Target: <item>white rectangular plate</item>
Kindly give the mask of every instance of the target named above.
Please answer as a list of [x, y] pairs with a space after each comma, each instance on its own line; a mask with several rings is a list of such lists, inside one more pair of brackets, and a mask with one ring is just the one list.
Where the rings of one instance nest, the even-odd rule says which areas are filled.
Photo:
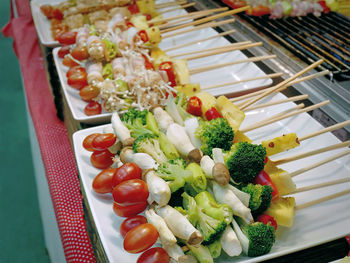
[[[231, 258], [223, 255], [214, 262], [258, 262], [288, 254], [334, 240], [350, 233], [350, 195], [342, 197], [313, 206], [296, 212], [294, 226], [290, 228], [279, 227], [277, 233], [277, 240], [270, 253], [260, 257], [251, 258], [243, 256]], [[90, 153], [82, 147], [82, 142], [87, 135], [97, 132], [101, 132], [111, 124], [105, 125], [78, 131], [73, 136], [74, 149], [80, 176], [97, 230], [108, 258], [112, 262], [136, 262], [138, 255], [130, 254], [123, 250], [123, 239], [118, 231], [123, 218], [116, 216], [112, 209], [112, 195], [99, 195], [94, 192], [91, 187], [93, 179], [100, 172], [90, 164]], [[250, 132], [246, 134], [256, 143], [294, 131], [299, 137], [324, 128], [307, 114], [303, 113], [296, 116]], [[349, 177], [350, 171], [350, 155], [332, 162], [295, 177], [297, 188], [341, 178]], [[338, 139], [329, 132], [302, 142], [300, 147], [281, 154], [277, 157], [288, 156], [320, 148], [338, 143]], [[243, 127], [295, 106], [295, 103], [286, 103], [278, 106], [273, 106], [263, 109], [247, 112]], [[296, 203], [299, 204], [350, 188], [350, 182], [339, 185], [311, 191], [295, 195]], [[281, 167], [289, 172], [292, 172], [342, 151], [337, 150], [285, 164]], [[286, 97], [281, 94], [277, 94], [264, 100], [263, 102], [279, 100]]]

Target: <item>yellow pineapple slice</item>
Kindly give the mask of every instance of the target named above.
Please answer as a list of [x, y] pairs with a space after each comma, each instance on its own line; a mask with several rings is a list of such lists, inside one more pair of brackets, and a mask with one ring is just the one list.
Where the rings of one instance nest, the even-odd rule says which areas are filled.
[[205, 112], [216, 105], [216, 98], [212, 95], [206, 92], [201, 92], [195, 95], [201, 100], [202, 104], [202, 111], [204, 117]]
[[216, 107], [220, 114], [226, 119], [233, 130], [235, 131], [239, 130], [239, 128], [245, 117], [245, 116], [244, 112], [240, 110], [237, 106], [232, 103], [228, 98], [224, 96], [221, 96], [217, 98], [216, 102]]
[[159, 28], [157, 26], [153, 26], [151, 27], [145, 29], [145, 30], [149, 39], [147, 43], [144, 45], [155, 46], [161, 42], [162, 38]]
[[153, 17], [155, 17], [159, 14], [158, 13], [156, 10], [156, 6], [154, 1], [150, 0], [137, 0], [136, 3], [139, 9], [140, 13], [145, 14], [149, 14]]
[[265, 165], [264, 169], [269, 175], [271, 180], [276, 187], [280, 195], [284, 195], [289, 194], [295, 191], [296, 191], [296, 186], [292, 179], [286, 171], [277, 167], [272, 161], [268, 160], [268, 161]]
[[187, 84], [173, 87], [176, 89], [176, 90], [183, 93], [189, 97], [195, 96], [199, 91], [200, 93], [200, 84], [195, 84], [189, 83], [191, 84]]
[[155, 68], [156, 69], [158, 69], [159, 66], [162, 62], [167, 61], [171, 61], [171, 59], [170, 57], [166, 55], [166, 53], [159, 48], [157, 47], [153, 47], [151, 50], [150, 55], [153, 60], [154, 61], [152, 61]]
[[298, 138], [295, 133], [291, 133], [278, 137], [265, 141], [262, 142], [262, 144], [266, 149], [268, 157], [269, 156], [294, 148], [300, 145]]
[[189, 84], [190, 82], [190, 75], [187, 64], [187, 61], [183, 59], [176, 59], [172, 61], [173, 63], [173, 67], [176, 80], [176, 83], [179, 85]]
[[238, 130], [237, 130], [234, 135], [234, 143], [241, 142], [245, 142], [252, 143], [252, 140], [248, 137], [242, 132]]
[[147, 21], [146, 16], [142, 15], [133, 15], [130, 20], [131, 23], [139, 30], [144, 30], [148, 28], [149, 28]]
[[292, 227], [294, 222], [295, 210], [295, 201], [294, 197], [281, 197], [276, 200], [272, 201], [270, 206], [264, 213], [268, 215], [273, 216], [279, 226]]

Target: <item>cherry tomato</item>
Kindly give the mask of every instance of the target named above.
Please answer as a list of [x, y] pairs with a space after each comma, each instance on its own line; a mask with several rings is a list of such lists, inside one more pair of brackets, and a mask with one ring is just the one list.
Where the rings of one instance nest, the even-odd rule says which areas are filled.
[[63, 33], [68, 31], [69, 29], [68, 25], [67, 25], [61, 21], [59, 21], [61, 22], [53, 27], [51, 27], [51, 32], [54, 39], [54, 40], [58, 41], [59, 36]]
[[201, 108], [202, 104], [201, 100], [198, 97], [194, 96], [189, 99], [186, 111], [191, 114], [195, 116], [202, 116], [202, 112]]
[[112, 186], [112, 179], [115, 172], [117, 168], [106, 168], [97, 175], [94, 179], [92, 185], [93, 190], [98, 193], [103, 194], [107, 193], [111, 193], [113, 189]]
[[91, 156], [90, 159], [91, 162], [93, 166], [99, 169], [104, 169], [109, 167], [113, 164], [113, 160], [111, 159], [115, 156], [108, 150], [105, 150], [101, 151], [94, 151]]
[[101, 114], [102, 110], [102, 106], [98, 102], [92, 101], [87, 105], [86, 106], [84, 110], [84, 113], [89, 116], [94, 115]]
[[52, 12], [52, 17], [56, 19], [62, 20], [64, 16], [61, 10], [57, 8], [54, 8]]
[[136, 164], [132, 163], [126, 163], [119, 167], [116, 171], [112, 181], [113, 188], [114, 187], [125, 181], [133, 179], [141, 179], [142, 173], [142, 171]]
[[263, 170], [264, 171], [260, 172], [254, 180], [253, 183], [256, 184], [264, 185], [268, 185], [273, 189], [272, 196], [272, 200], [273, 200], [277, 199], [279, 195], [276, 187], [273, 183], [268, 174]]
[[258, 5], [253, 7], [252, 7], [246, 11], [246, 14], [253, 16], [261, 16], [265, 15], [270, 14], [270, 8], [268, 6]]
[[323, 1], [318, 1], [318, 5], [319, 3], [323, 9], [323, 13], [327, 14], [328, 13], [331, 11], [329, 7], [327, 6], [326, 1], [321, 0]]
[[135, 227], [142, 224], [147, 223], [147, 219], [143, 216], [141, 215], [137, 215], [128, 218], [124, 220], [120, 226], [120, 232], [123, 237], [124, 238], [127, 233], [128, 232]]
[[230, 1], [226, 1], [230, 3], [228, 4], [234, 9], [240, 8], [246, 6], [247, 4], [245, 1], [241, 0], [235, 0], [237, 1], [233, 1], [233, 3]]
[[73, 60], [72, 59], [70, 56], [67, 55], [63, 57], [62, 63], [63, 65], [68, 67], [70, 68], [76, 66], [80, 65], [79, 64]]
[[60, 58], [64, 58], [65, 56], [66, 55], [70, 53], [70, 46], [62, 46], [58, 51], [58, 57]]
[[262, 214], [258, 216], [255, 221], [264, 223], [264, 224], [273, 226], [275, 229], [276, 231], [277, 229], [277, 223], [273, 217], [269, 215], [263, 214]]
[[123, 245], [125, 250], [130, 253], [139, 253], [148, 249], [149, 248], [156, 242], [159, 235], [157, 230], [152, 224], [146, 223], [138, 226], [132, 229], [126, 234]]
[[87, 85], [89, 86], [86, 86], [79, 91], [79, 94], [82, 99], [83, 100], [87, 102], [91, 102], [90, 101], [98, 96], [100, 92], [100, 89], [98, 87], [91, 85]]
[[136, 14], [140, 12], [140, 11], [137, 4], [136, 3], [128, 6], [128, 10], [129, 10], [131, 14]]
[[86, 46], [76, 46], [72, 51], [71, 53], [72, 57], [80, 61], [85, 60], [89, 58], [89, 54], [87, 50]]
[[94, 149], [95, 150], [99, 150], [99, 151], [108, 149], [110, 147], [116, 142], [116, 136], [112, 133], [104, 133], [95, 137], [92, 142], [92, 146]]
[[77, 32], [71, 31], [67, 32], [65, 32], [59, 35], [57, 40], [58, 40], [59, 43], [63, 45], [70, 45], [75, 44], [76, 40], [76, 38]]
[[123, 217], [129, 217], [134, 216], [144, 211], [147, 207], [147, 202], [139, 203], [134, 205], [124, 206], [118, 205], [117, 203], [113, 202], [113, 210], [118, 216]]
[[69, 85], [79, 90], [88, 85], [87, 78], [87, 74], [86, 69], [80, 66], [74, 66], [69, 69], [66, 75], [68, 79], [67, 82]]
[[164, 61], [166, 62], [162, 62], [159, 66], [159, 70], [162, 70], [166, 72], [168, 79], [169, 83], [170, 81], [170, 86], [174, 87], [175, 85], [176, 87], [176, 79], [174, 71], [173, 64], [171, 61]]
[[132, 179], [123, 182], [114, 187], [112, 193], [114, 201], [120, 205], [125, 206], [134, 205], [134, 204], [146, 202], [149, 195], [147, 184], [142, 180], [138, 179]]
[[205, 112], [205, 115], [206, 119], [210, 121], [210, 120], [218, 118], [222, 118], [222, 117], [218, 111], [217, 111], [215, 107], [213, 107], [211, 108]]
[[99, 133], [94, 133], [89, 135], [83, 140], [83, 144], [84, 150], [85, 148], [88, 152], [89, 151], [93, 152], [94, 150], [92, 144], [93, 139], [97, 136], [101, 134]]
[[155, 247], [148, 250], [141, 254], [142, 255], [138, 258], [137, 263], [166, 263], [170, 262], [170, 258], [166, 251], [163, 248], [159, 247]]

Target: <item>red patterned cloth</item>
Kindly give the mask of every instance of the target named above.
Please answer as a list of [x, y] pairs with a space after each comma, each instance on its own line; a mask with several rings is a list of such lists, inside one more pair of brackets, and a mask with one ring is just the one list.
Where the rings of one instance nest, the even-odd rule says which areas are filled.
[[65, 255], [67, 262], [95, 262], [95, 259], [92, 248], [86, 229], [83, 214], [82, 197], [80, 193], [78, 176], [74, 157], [65, 126], [56, 116], [56, 111], [48, 83], [35, 29], [30, 12], [29, 1], [23, 0], [16, 0], [18, 16], [16, 19], [12, 17], [10, 22], [2, 29], [3, 35], [12, 37], [14, 41], [13, 46], [16, 54], [19, 60], [29, 109], [34, 125], [43, 161], [57, 221]]

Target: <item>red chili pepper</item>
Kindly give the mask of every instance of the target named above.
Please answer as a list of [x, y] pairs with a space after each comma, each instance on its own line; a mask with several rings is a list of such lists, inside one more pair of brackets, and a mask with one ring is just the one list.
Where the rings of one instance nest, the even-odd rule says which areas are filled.
[[159, 70], [163, 70], [164, 71], [167, 73], [168, 81], [170, 82], [170, 86], [172, 87], [176, 86], [176, 79], [173, 68], [173, 63], [169, 61], [164, 61], [166, 62], [162, 62], [159, 66]]
[[221, 118], [222, 118], [222, 117], [218, 111], [217, 111], [215, 107], [213, 107], [211, 108], [205, 112], [205, 116], [208, 121], [213, 120], [211, 119]]
[[262, 214], [258, 216], [255, 221], [260, 222], [261, 222], [266, 225], [270, 225], [274, 227], [276, 231], [277, 229], [277, 223], [273, 217], [265, 214]]
[[330, 12], [330, 8], [327, 6], [326, 1], [318, 1], [318, 5], [319, 3], [323, 9], [323, 13], [325, 13], [326, 14]]
[[190, 98], [189, 99], [187, 107], [187, 112], [195, 116], [202, 116], [202, 112], [201, 108], [202, 104], [201, 100], [198, 97], [194, 96]]
[[136, 14], [140, 12], [140, 11], [136, 3], [128, 6], [128, 10], [129, 10], [131, 14]]
[[144, 30], [140, 30], [138, 33], [138, 34], [143, 42], [145, 43], [149, 41], [149, 38], [146, 31]]
[[263, 171], [258, 174], [256, 178], [255, 178], [253, 183], [256, 184], [264, 185], [268, 185], [273, 189], [272, 196], [272, 200], [273, 200], [277, 199], [279, 195], [276, 187], [273, 183], [268, 174], [263, 170]]
[[148, 21], [152, 19], [152, 18], [151, 14], [145, 14], [147, 22]]
[[149, 60], [143, 53], [142, 56], [144, 58], [145, 62], [145, 68], [149, 70], [154, 70], [154, 66], [153, 65]]
[[134, 27], [134, 24], [127, 20], [126, 21], [126, 26], [129, 28]]
[[[171, 93], [175, 99], [176, 95], [177, 96], [176, 92], [172, 91], [171, 92]], [[169, 96], [169, 94], [167, 91], [165, 94], [166, 100]]]

